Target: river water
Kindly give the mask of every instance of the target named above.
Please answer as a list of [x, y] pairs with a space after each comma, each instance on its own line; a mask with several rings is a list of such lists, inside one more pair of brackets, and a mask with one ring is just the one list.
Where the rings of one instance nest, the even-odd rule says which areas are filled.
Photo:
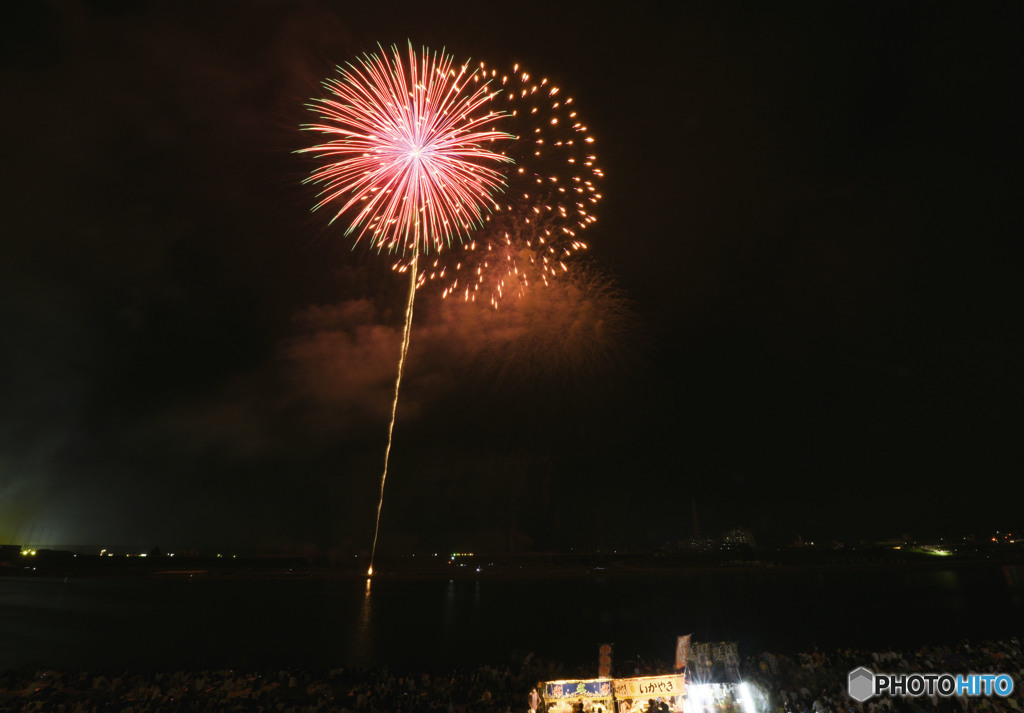
[[959, 569], [716, 570], [666, 576], [592, 577], [540, 579], [367, 580], [300, 576], [276, 579], [195, 577], [70, 578], [0, 577], [0, 670], [23, 665], [88, 669], [273, 668], [328, 668], [343, 664], [390, 665], [423, 669], [506, 662], [527, 652], [568, 663], [595, 661], [599, 644], [612, 642], [618, 663], [634, 657], [671, 660], [676, 635], [692, 633], [695, 641], [737, 640], [742, 654], [850, 647], [879, 648], [1024, 635], [1024, 592], [1005, 567]]

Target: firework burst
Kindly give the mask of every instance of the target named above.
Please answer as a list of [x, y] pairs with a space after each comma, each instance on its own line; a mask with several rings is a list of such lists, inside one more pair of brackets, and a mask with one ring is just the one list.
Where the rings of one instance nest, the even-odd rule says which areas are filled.
[[[597, 184], [603, 176], [593, 149], [594, 140], [578, 115], [573, 100], [546, 78], [536, 79], [517, 65], [504, 74], [481, 63], [473, 82], [481, 86], [493, 86], [500, 90], [489, 95], [488, 106], [500, 116], [496, 126], [515, 137], [502, 145], [502, 153], [514, 162], [505, 168], [508, 189], [495, 200], [482, 228], [474, 232], [471, 241], [442, 252], [420, 272], [419, 287], [435, 280], [443, 285], [442, 295], [470, 301], [485, 301], [495, 307], [508, 295], [522, 296], [531, 284], [546, 284], [568, 271], [571, 258], [588, 247], [579, 234], [596, 220], [592, 211], [601, 198]], [[401, 260], [394, 267], [403, 268]]]
[[302, 128], [322, 134], [327, 141], [303, 150], [324, 163], [305, 180], [323, 187], [313, 210], [339, 205], [331, 222], [348, 215], [346, 235], [355, 234], [357, 240], [367, 235], [375, 248], [402, 252], [415, 247], [420, 253], [438, 249], [462, 237], [484, 221], [484, 209], [493, 203], [492, 194], [504, 187], [504, 174], [492, 166], [513, 160], [490, 149], [494, 141], [510, 137], [490, 127], [500, 118], [491, 103], [495, 90], [465, 65], [455, 70], [451, 56], [429, 52], [425, 47], [418, 58], [410, 43], [405, 64], [395, 46], [391, 58], [368, 53], [357, 63], [338, 68], [339, 74], [323, 83], [330, 97], [313, 100], [309, 105], [320, 121]]
[[510, 137], [490, 127], [500, 117], [489, 103], [494, 91], [464, 64], [456, 72], [451, 56], [422, 50], [418, 58], [410, 42], [406, 64], [395, 46], [390, 58], [369, 54], [339, 70], [339, 75], [324, 82], [330, 97], [313, 100], [309, 107], [320, 121], [302, 128], [323, 134], [327, 141], [302, 151], [324, 162], [305, 182], [323, 186], [313, 210], [340, 204], [331, 222], [348, 215], [346, 235], [355, 234], [356, 241], [368, 235], [372, 247], [411, 256], [401, 268], [411, 270], [401, 345], [368, 575], [372, 575], [399, 392], [410, 339], [420, 253], [443, 248], [483, 222], [484, 210], [493, 204], [492, 194], [505, 186], [503, 174], [492, 166], [513, 160], [490, 149], [492, 142]]

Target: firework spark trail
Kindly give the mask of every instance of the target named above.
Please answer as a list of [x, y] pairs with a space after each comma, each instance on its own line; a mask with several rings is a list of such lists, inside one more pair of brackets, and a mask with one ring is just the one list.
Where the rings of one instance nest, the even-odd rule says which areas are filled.
[[375, 528], [368, 575], [372, 576], [375, 553], [379, 531], [385, 483], [387, 475], [389, 458], [392, 442], [392, 437], [395, 421], [401, 381], [410, 340], [415, 293], [417, 280], [418, 254], [418, 242], [413, 242], [410, 284], [406, 307], [402, 341], [395, 384], [395, 388], [388, 431], [388, 436], [380, 487], [380, 495], [378, 504]]
[[569, 272], [571, 259], [588, 247], [578, 234], [596, 221], [592, 211], [602, 197], [596, 186], [603, 175], [593, 151], [594, 140], [579, 116], [573, 99], [546, 78], [535, 79], [517, 64], [504, 74], [481, 63], [475, 82], [488, 81], [502, 90], [491, 94], [488, 101], [502, 115], [497, 125], [516, 137], [505, 144], [502, 152], [516, 163], [507, 170], [509, 189], [495, 202], [483, 228], [474, 232], [471, 242], [445, 250], [420, 271], [419, 288], [434, 280], [444, 285], [442, 297], [454, 296], [467, 301], [486, 301], [496, 308], [506, 296], [522, 297], [531, 284], [545, 284]]
[[326, 143], [300, 150], [326, 162], [304, 181], [323, 186], [313, 210], [341, 202], [331, 222], [346, 214], [350, 215], [346, 235], [355, 234], [356, 243], [367, 233], [372, 247], [404, 254], [411, 249], [411, 277], [374, 536], [368, 575], [372, 575], [400, 385], [409, 345], [420, 254], [445, 247], [483, 223], [484, 209], [493, 203], [492, 194], [505, 186], [504, 174], [486, 164], [512, 162], [510, 158], [490, 150], [486, 145], [509, 136], [490, 127], [500, 115], [487, 107], [493, 93], [465, 64], [456, 73], [451, 56], [422, 50], [419, 59], [409, 43], [407, 68], [394, 46], [391, 59], [373, 54], [364, 55], [358, 63], [338, 68], [339, 77], [328, 79], [323, 85], [333, 98], [314, 99], [308, 106], [322, 122], [302, 127], [328, 136]]

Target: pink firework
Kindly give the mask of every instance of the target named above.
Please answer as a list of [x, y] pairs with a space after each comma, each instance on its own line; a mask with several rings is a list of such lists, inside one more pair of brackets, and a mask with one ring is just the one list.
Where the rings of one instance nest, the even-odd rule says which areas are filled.
[[326, 142], [303, 150], [326, 162], [305, 181], [323, 186], [314, 210], [340, 203], [332, 222], [348, 214], [347, 235], [355, 233], [357, 241], [366, 235], [377, 250], [427, 252], [449, 245], [483, 222], [483, 208], [495, 205], [491, 196], [504, 187], [503, 173], [490, 166], [511, 160], [487, 147], [509, 135], [489, 128], [501, 115], [489, 109], [492, 92], [486, 82], [472, 81], [475, 74], [464, 65], [454, 69], [452, 56], [422, 50], [418, 58], [410, 42], [406, 64], [395, 46], [390, 58], [367, 53], [357, 63], [338, 68], [339, 75], [323, 83], [331, 97], [313, 100], [309, 107], [321, 121], [302, 127], [325, 135]]

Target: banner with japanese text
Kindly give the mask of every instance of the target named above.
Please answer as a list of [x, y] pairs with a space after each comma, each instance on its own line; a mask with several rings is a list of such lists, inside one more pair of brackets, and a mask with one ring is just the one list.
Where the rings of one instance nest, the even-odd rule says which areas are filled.
[[607, 678], [611, 676], [612, 664], [612, 654], [613, 648], [611, 644], [602, 644], [599, 648], [599, 655], [598, 678]]
[[688, 673], [692, 681], [707, 682], [740, 682], [738, 646], [736, 642], [699, 642], [691, 645]]
[[678, 672], [684, 670], [689, 657], [691, 634], [677, 637], [677, 643], [675, 661], [675, 670]]
[[620, 699], [639, 699], [676, 696], [683, 695], [685, 691], [684, 677], [680, 675], [668, 675], [664, 676], [643, 677], [624, 679], [616, 679], [614, 683], [615, 696]]
[[610, 698], [612, 694], [612, 680], [590, 679], [592, 680], [569, 680], [548, 682], [544, 684], [544, 697], [548, 700], [555, 700], [571, 698]]

